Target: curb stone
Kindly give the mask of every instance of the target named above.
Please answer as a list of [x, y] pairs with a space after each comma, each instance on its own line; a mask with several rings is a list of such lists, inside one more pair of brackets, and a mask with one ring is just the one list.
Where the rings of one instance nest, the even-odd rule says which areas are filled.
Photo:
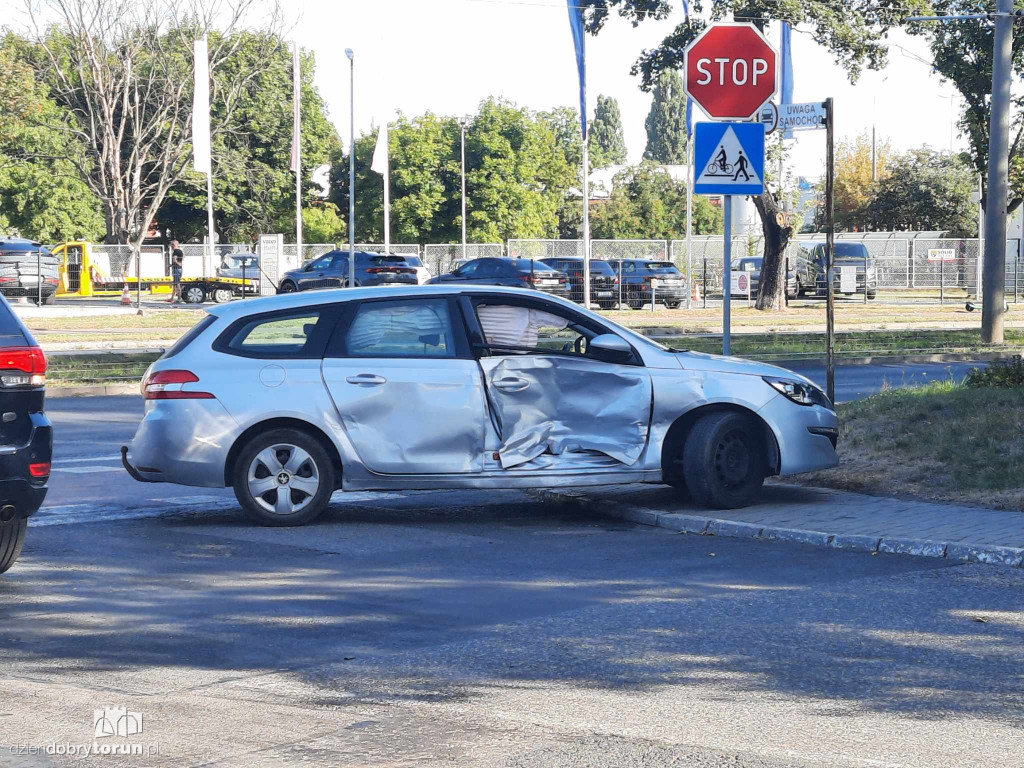
[[952, 561], [982, 563], [1024, 568], [1024, 548], [870, 535], [832, 534], [825, 532], [769, 526], [680, 513], [667, 513], [645, 508], [595, 500], [576, 490], [543, 489], [527, 491], [527, 494], [544, 501], [589, 509], [628, 521], [683, 533], [795, 543], [842, 550], [905, 555], [938, 558]]

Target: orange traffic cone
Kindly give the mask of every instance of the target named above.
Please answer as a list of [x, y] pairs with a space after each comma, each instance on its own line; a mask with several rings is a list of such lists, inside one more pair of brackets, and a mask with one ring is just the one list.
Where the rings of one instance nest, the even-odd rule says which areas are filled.
[[124, 306], [131, 306], [131, 299], [129, 291], [127, 284], [123, 288], [120, 304]]
[[696, 281], [692, 281], [692, 301], [697, 302], [701, 301], [700, 289], [699, 285]]

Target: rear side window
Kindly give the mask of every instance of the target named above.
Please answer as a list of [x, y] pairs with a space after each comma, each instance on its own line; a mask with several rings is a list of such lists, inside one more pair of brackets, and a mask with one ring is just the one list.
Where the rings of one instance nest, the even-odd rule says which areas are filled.
[[610, 275], [614, 274], [612, 267], [608, 262], [597, 260], [592, 260], [590, 263], [590, 271], [595, 274]]
[[345, 335], [345, 352], [348, 357], [412, 357], [451, 358], [457, 356], [448, 301], [444, 299], [427, 300], [416, 299], [390, 301], [370, 302], [360, 305]]
[[213, 348], [217, 351], [245, 357], [264, 359], [321, 359], [328, 335], [333, 329], [334, 312], [326, 308], [304, 307], [294, 310], [257, 315], [236, 321], [219, 337]]
[[207, 314], [164, 352], [160, 359], [166, 359], [176, 355], [186, 348], [205, 330], [217, 319], [212, 315]]

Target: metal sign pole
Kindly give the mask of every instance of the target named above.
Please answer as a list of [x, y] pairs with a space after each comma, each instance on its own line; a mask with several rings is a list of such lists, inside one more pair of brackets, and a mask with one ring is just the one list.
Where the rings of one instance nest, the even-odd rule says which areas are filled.
[[826, 116], [827, 168], [825, 200], [827, 224], [826, 259], [827, 306], [826, 329], [827, 367], [827, 396], [831, 402], [835, 403], [835, 372], [834, 349], [835, 334], [834, 323], [834, 282], [833, 278], [834, 256], [835, 222], [834, 197], [835, 176], [834, 159], [834, 109], [833, 100], [830, 96], [825, 102]]
[[724, 201], [724, 261], [723, 284], [723, 354], [728, 356], [731, 352], [731, 249], [732, 225], [732, 209], [733, 195], [726, 195]]

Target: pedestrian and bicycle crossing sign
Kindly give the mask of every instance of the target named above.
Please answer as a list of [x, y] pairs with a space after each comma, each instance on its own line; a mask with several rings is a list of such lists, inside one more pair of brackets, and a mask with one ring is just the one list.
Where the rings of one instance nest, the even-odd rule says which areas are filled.
[[694, 149], [695, 171], [694, 193], [710, 195], [760, 195], [764, 192], [765, 128], [762, 123], [742, 122], [718, 122], [714, 123], [698, 123], [695, 127], [695, 142]]

